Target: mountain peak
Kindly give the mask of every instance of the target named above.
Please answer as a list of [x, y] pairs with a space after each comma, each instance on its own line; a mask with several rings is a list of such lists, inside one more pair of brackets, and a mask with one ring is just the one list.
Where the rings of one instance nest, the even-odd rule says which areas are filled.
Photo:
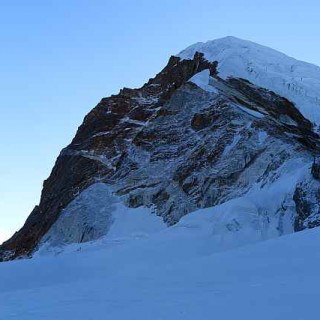
[[224, 79], [230, 77], [247, 79], [254, 84], [272, 91], [292, 101], [305, 117], [318, 125], [320, 124], [320, 67], [309, 63], [297, 60], [273, 49], [264, 46], [247, 40], [244, 40], [231, 36], [209, 41], [196, 43], [188, 47], [177, 55], [182, 59], [193, 59], [194, 54], [197, 52], [203, 53], [205, 59], [210, 62], [217, 61], [219, 76]]
[[[213, 220], [203, 223], [210, 228], [210, 234], [230, 240], [231, 244], [261, 240], [320, 225], [319, 200], [319, 181], [313, 179], [310, 172], [313, 156], [320, 153], [319, 137], [313, 130], [313, 124], [299, 112], [307, 113], [318, 105], [319, 68], [293, 59], [270, 49], [232, 37], [228, 37], [188, 47], [179, 57], [173, 55], [163, 70], [139, 89], [124, 88], [119, 94], [104, 98], [85, 118], [72, 142], [62, 150], [49, 177], [44, 183], [40, 203], [33, 210], [22, 229], [0, 247], [0, 261], [13, 259], [53, 250], [68, 244], [88, 242], [106, 237], [133, 237], [136, 233], [157, 231], [166, 225], [151, 215], [157, 214], [168, 226], [174, 225], [190, 213], [197, 212], [207, 221], [210, 212]], [[282, 94], [275, 94], [273, 87]], [[181, 223], [191, 224], [189, 220]]]
[[218, 38], [213, 40], [209, 40], [204, 42], [198, 42], [193, 44], [189, 46], [178, 54], [178, 56], [184, 59], [192, 59], [195, 52], [200, 52], [204, 53], [207, 59], [210, 60], [214, 59], [217, 52], [221, 53], [227, 50], [230, 50], [229, 55], [231, 52], [233, 53], [238, 50], [253, 50], [257, 51], [261, 50], [264, 53], [268, 52], [272, 54], [277, 56], [277, 58], [287, 58], [292, 59], [296, 61], [295, 59], [290, 57], [283, 53], [271, 48], [257, 43], [252, 41], [239, 38], [232, 36], [225, 36], [227, 37]]

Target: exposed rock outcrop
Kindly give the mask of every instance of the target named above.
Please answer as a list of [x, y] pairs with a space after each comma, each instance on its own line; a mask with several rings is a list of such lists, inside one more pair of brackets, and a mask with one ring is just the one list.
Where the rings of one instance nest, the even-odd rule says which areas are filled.
[[315, 179], [320, 180], [320, 159], [315, 157], [313, 162], [311, 171], [312, 175]]

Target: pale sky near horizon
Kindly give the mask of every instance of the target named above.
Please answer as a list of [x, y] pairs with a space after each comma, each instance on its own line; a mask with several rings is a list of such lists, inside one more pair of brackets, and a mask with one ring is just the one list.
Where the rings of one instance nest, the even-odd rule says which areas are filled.
[[319, 1], [271, 0], [262, 2], [245, 0], [211, 1], [164, 0], [158, 1], [143, 0], [131, 1], [74, 0], [62, 1], [18, 0], [8, 1], [0, 0], [0, 93], [0, 145], [1, 149], [0, 166], [0, 243], [21, 227], [34, 206], [38, 204], [43, 180], [47, 178], [60, 150], [70, 142], [85, 115], [101, 98], [118, 92], [121, 87], [139, 87], [163, 68], [171, 54], [175, 54], [193, 43], [231, 35], [256, 42], [276, 49], [296, 58], [320, 65], [320, 45], [319, 41], [320, 25], [320, 5]]

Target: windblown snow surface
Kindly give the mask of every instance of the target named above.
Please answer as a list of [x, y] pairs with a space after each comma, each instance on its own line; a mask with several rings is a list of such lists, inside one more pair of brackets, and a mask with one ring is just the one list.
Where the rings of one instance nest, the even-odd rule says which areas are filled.
[[[33, 320], [44, 319], [53, 320], [142, 319], [166, 320], [189, 319], [230, 319], [289, 320], [315, 319], [318, 312], [318, 303], [320, 296], [320, 278], [319, 274], [320, 256], [319, 246], [320, 240], [320, 229], [318, 228], [278, 238], [239, 247], [248, 234], [250, 235], [257, 224], [248, 224], [247, 230], [240, 239], [235, 236], [229, 244], [229, 249], [221, 246], [221, 237], [216, 237], [212, 222], [214, 214], [207, 211], [196, 212], [185, 217], [175, 226], [161, 229], [156, 216], [148, 220], [154, 233], [136, 237], [124, 237], [123, 229], [116, 237], [119, 226], [115, 226], [112, 237], [90, 243], [68, 245], [61, 254], [37, 254], [33, 259], [8, 262], [0, 264], [0, 320], [16, 319]], [[235, 208], [249, 219], [254, 213], [242, 199]], [[126, 221], [126, 225], [131, 231], [130, 222]], [[223, 212], [230, 214], [227, 206]], [[145, 222], [142, 229], [148, 229]], [[232, 234], [238, 231], [229, 229]], [[155, 232], [154, 223], [158, 226]]]
[[271, 90], [295, 103], [304, 116], [316, 124], [320, 126], [320, 67], [312, 64], [297, 60], [270, 48], [248, 41], [232, 37], [227, 37], [210, 41], [204, 43], [200, 42], [190, 46], [177, 55], [183, 59], [192, 59], [196, 51], [203, 53], [205, 58], [210, 62], [217, 61], [219, 76], [223, 78], [233, 77], [246, 79], [258, 86]]

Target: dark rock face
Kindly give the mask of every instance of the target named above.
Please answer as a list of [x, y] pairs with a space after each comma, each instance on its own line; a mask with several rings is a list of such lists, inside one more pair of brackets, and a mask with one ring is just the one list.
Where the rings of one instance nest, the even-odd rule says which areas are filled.
[[131, 139], [141, 130], [141, 123], [145, 123], [157, 114], [158, 108], [162, 106], [178, 88], [196, 73], [208, 68], [213, 75], [216, 71], [216, 64], [207, 62], [201, 54], [196, 54], [194, 59], [181, 61], [176, 57], [171, 57], [167, 65], [154, 79], [150, 79], [148, 83], [139, 89], [129, 89], [125, 88], [117, 95], [102, 99], [100, 103], [86, 116], [75, 137], [70, 145], [62, 151], [58, 158], [50, 176], [44, 183], [40, 204], [34, 208], [22, 229], [0, 247], [0, 260], [2, 252], [11, 252], [10, 258], [29, 255], [59, 216], [62, 209], [80, 192], [89, 186], [101, 176], [106, 180], [114, 174], [126, 153], [128, 146], [126, 140]]
[[312, 228], [320, 226], [320, 165], [318, 157], [314, 157], [310, 172], [311, 174], [303, 179], [296, 187], [293, 199], [294, 199], [296, 206], [296, 213], [297, 211], [295, 222], [295, 231], [299, 231], [303, 230], [307, 228]]
[[314, 159], [311, 170], [312, 175], [315, 179], [320, 180], [320, 159], [318, 158], [314, 158]]
[[[128, 207], [151, 206], [170, 225], [176, 223], [182, 216], [199, 208], [209, 207], [243, 195], [256, 183], [266, 184], [276, 179], [281, 166], [287, 161], [294, 159], [297, 154], [309, 161], [318, 149], [318, 136], [313, 132], [311, 123], [303, 117], [291, 102], [269, 91], [254, 86], [244, 79], [221, 80], [216, 71], [217, 64], [206, 61], [201, 54], [196, 53], [193, 60], [182, 60], [176, 57], [171, 57], [166, 67], [153, 79], [139, 89], [122, 89], [119, 94], [104, 99], [87, 115], [70, 145], [61, 152], [49, 178], [44, 183], [40, 204], [34, 209], [22, 229], [0, 247], [0, 260], [29, 256], [61, 215], [62, 210], [84, 190], [98, 182], [111, 186], [114, 192]], [[211, 81], [217, 92], [207, 92], [188, 80], [197, 73], [209, 68]], [[295, 200], [303, 222], [305, 218], [304, 213], [309, 210], [300, 191], [296, 191]], [[88, 226], [90, 233], [94, 234], [92, 227]], [[301, 223], [297, 222], [299, 231]]]
[[193, 117], [191, 121], [191, 128], [197, 131], [205, 128], [209, 126], [213, 123], [214, 118], [215, 117], [207, 113], [196, 113]]
[[308, 228], [312, 228], [320, 226], [320, 181], [316, 180], [311, 177], [308, 178], [298, 184], [295, 191], [293, 199], [294, 199], [296, 205], [296, 209], [297, 213], [294, 227], [296, 231], [300, 231]]

